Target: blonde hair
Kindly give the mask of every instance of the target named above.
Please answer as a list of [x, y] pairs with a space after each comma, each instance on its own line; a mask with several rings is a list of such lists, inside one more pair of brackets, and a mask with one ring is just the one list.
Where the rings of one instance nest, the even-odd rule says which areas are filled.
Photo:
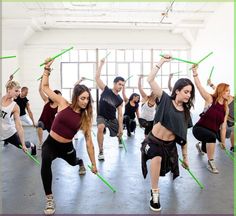
[[9, 89], [11, 89], [15, 87], [18, 89], [21, 88], [19, 83], [16, 81], [9, 81], [10, 82], [7, 82], [6, 87], [7, 91]]

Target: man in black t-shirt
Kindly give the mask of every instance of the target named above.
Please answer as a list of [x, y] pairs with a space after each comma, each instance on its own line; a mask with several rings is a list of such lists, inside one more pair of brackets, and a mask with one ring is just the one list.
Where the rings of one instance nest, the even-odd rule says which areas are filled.
[[[99, 152], [98, 159], [100, 160], [104, 160], [103, 147], [104, 134], [103, 133], [104, 131], [107, 126], [110, 132], [110, 136], [113, 137], [117, 136], [119, 141], [119, 146], [122, 147], [121, 140], [123, 132], [123, 122], [122, 111], [123, 101], [121, 97], [120, 97], [118, 93], [122, 90], [123, 87], [125, 82], [124, 78], [120, 77], [116, 77], [113, 82], [113, 88], [109, 89], [103, 82], [100, 77], [102, 68], [105, 62], [105, 59], [102, 59], [98, 68], [96, 72], [96, 82], [98, 87], [103, 91], [100, 98], [98, 110], [97, 121], [98, 130], [97, 133], [97, 140], [99, 148]], [[118, 121], [116, 118], [116, 111], [118, 111]]]
[[[18, 105], [20, 108], [20, 117], [21, 121], [27, 124], [27, 125], [31, 125], [35, 126], [35, 124], [32, 111], [31, 112], [29, 101], [26, 96], [27, 96], [28, 92], [28, 88], [27, 87], [23, 87], [22, 86], [20, 95], [14, 100]], [[28, 116], [26, 113], [26, 109], [28, 111], [29, 117]], [[30, 120], [29, 118], [30, 116]]]

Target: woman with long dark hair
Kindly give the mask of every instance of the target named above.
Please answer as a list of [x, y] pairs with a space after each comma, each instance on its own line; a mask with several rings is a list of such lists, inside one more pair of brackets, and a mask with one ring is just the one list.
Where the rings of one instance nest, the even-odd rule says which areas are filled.
[[131, 136], [131, 132], [135, 132], [136, 127], [135, 114], [139, 119], [139, 102], [140, 98], [139, 94], [135, 93], [132, 93], [130, 97], [128, 99], [125, 92], [125, 85], [122, 90], [123, 99], [125, 103], [125, 110], [123, 120], [124, 126], [126, 127], [127, 131], [127, 136], [129, 137]]
[[208, 165], [207, 167], [209, 171], [215, 174], [220, 173], [216, 167], [214, 159], [215, 145], [217, 136], [217, 132], [218, 132], [220, 128], [220, 134], [222, 145], [225, 146], [226, 132], [226, 128], [228, 112], [228, 101], [230, 93], [230, 89], [228, 84], [222, 83], [218, 84], [215, 91], [212, 95], [207, 92], [203, 87], [200, 82], [197, 71], [197, 67], [196, 65], [192, 68], [193, 72], [194, 82], [200, 94], [205, 101], [205, 105], [204, 112], [200, 114], [200, 118], [193, 128], [193, 133], [194, 137], [203, 143], [200, 147], [200, 143], [197, 143], [196, 146], [198, 150], [201, 154], [207, 153], [208, 161]]
[[183, 167], [188, 167], [187, 148], [187, 129], [192, 126], [190, 111], [191, 107], [193, 107], [193, 102], [195, 95], [195, 91], [193, 83], [189, 79], [183, 78], [178, 80], [175, 84], [172, 91], [172, 95], [170, 96], [162, 90], [155, 80], [156, 74], [164, 63], [171, 61], [171, 56], [165, 55], [156, 65], [150, 73], [148, 77], [148, 81], [154, 94], [159, 98], [159, 104], [155, 116], [153, 129], [144, 140], [142, 143], [141, 151], [142, 155], [142, 169], [144, 177], [146, 179], [147, 172], [146, 161], [150, 159], [151, 192], [150, 207], [153, 211], [161, 211], [160, 196], [160, 190], [158, 186], [159, 177], [164, 175], [170, 171], [173, 173], [173, 180], [179, 175], [178, 156], [176, 143], [180, 144], [182, 149], [183, 163]]
[[94, 153], [94, 148], [91, 136], [92, 118], [93, 113], [92, 110], [91, 95], [89, 89], [84, 85], [80, 85], [78, 84], [74, 86], [72, 98], [72, 102], [70, 103], [64, 98], [51, 90], [49, 86], [49, 76], [51, 71], [50, 67], [53, 61], [46, 60], [45, 64], [46, 63], [42, 79], [42, 89], [44, 92], [50, 99], [58, 104], [58, 113], [55, 118], [52, 125], [50, 133], [42, 147], [42, 158], [41, 175], [44, 188], [46, 196], [46, 205], [44, 211], [45, 214], [48, 215], [54, 214], [55, 208], [52, 191], [52, 174], [51, 165], [53, 160], [57, 158], [61, 158], [69, 163], [70, 165], [75, 166], [80, 164], [80, 160], [76, 156], [76, 152], [73, 146], [72, 140], [74, 136], [80, 128], [83, 132], [85, 137], [87, 147], [87, 151], [92, 165], [92, 172], [96, 173], [97, 171]]

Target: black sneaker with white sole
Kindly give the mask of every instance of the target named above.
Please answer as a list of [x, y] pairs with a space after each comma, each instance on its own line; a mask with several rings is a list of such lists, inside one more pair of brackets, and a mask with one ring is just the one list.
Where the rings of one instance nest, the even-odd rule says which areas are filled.
[[32, 146], [31, 147], [31, 155], [36, 155], [37, 153], [36, 149], [36, 145], [32, 143], [30, 143], [34, 145]]
[[154, 211], [159, 211], [161, 210], [160, 199], [160, 195], [158, 191], [153, 192], [153, 190], [151, 190], [150, 206], [150, 209]]

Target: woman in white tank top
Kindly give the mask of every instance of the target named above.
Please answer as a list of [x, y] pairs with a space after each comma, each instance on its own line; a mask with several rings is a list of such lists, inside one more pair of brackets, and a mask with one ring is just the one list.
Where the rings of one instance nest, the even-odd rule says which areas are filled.
[[150, 95], [147, 95], [144, 91], [142, 87], [141, 82], [143, 76], [140, 76], [139, 79], [138, 84], [138, 88], [140, 93], [142, 97], [142, 102], [143, 102], [141, 106], [141, 114], [139, 120], [139, 122], [140, 126], [145, 128], [144, 135], [145, 133], [145, 138], [152, 129], [156, 107], [157, 99], [156, 95], [154, 95], [152, 91]]

